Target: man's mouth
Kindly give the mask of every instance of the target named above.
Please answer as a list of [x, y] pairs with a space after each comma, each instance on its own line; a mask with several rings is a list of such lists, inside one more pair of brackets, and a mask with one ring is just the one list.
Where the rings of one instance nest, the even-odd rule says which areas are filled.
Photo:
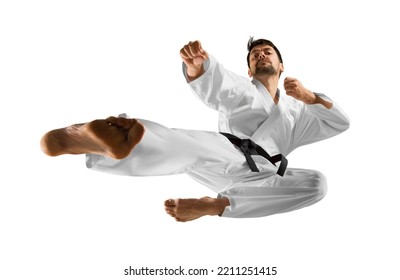
[[263, 64], [269, 64], [269, 62], [267, 61], [262, 60], [258, 62], [257, 65], [258, 66], [259, 66]]

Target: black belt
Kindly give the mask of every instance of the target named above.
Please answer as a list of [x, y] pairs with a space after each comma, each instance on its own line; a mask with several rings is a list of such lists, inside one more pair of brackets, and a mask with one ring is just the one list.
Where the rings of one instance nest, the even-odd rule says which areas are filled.
[[280, 161], [280, 165], [277, 172], [278, 175], [283, 176], [286, 170], [288, 162], [286, 158], [282, 154], [278, 154], [271, 157], [264, 149], [249, 139], [241, 139], [235, 136], [228, 133], [219, 132], [223, 135], [228, 138], [229, 141], [241, 150], [244, 154], [247, 162], [250, 168], [254, 172], [259, 172], [259, 171], [254, 161], [250, 155], [258, 155], [262, 156], [272, 163], [275, 167], [277, 165], [275, 163]]

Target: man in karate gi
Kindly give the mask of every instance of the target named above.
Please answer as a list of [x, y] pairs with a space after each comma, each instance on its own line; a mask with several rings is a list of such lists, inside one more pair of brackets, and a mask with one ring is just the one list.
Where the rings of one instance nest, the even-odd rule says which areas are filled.
[[165, 211], [178, 221], [190, 221], [206, 215], [218, 215], [224, 217], [258, 217], [291, 211], [316, 203], [326, 195], [326, 181], [324, 175], [314, 170], [286, 168], [286, 156], [297, 147], [328, 138], [345, 131], [349, 126], [348, 118], [338, 105], [322, 94], [315, 93], [305, 88], [297, 79], [289, 78], [284, 79], [285, 96], [278, 88], [279, 77], [284, 70], [281, 54], [273, 43], [263, 38], [255, 41], [251, 38], [248, 44], [248, 72], [251, 79], [239, 76], [227, 70], [212, 56], [203, 49], [199, 41], [190, 42], [181, 49], [180, 54], [183, 60], [183, 71], [187, 81], [194, 92], [207, 106], [219, 111], [219, 128], [222, 133], [177, 129], [171, 129], [147, 120], [127, 118], [126, 114], [50, 131], [44, 135], [41, 141], [42, 151], [51, 156], [66, 154], [86, 154], [86, 167], [99, 171], [122, 175], [140, 176], [163, 175], [185, 173], [219, 194], [216, 198], [206, 197], [195, 199], [169, 199], [165, 201]]

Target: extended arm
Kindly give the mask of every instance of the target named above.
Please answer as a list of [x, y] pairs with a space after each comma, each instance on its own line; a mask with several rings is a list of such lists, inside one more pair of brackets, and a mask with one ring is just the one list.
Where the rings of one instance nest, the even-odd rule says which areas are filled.
[[186, 45], [181, 49], [180, 54], [183, 61], [183, 72], [187, 81], [197, 97], [209, 107], [225, 114], [229, 114], [232, 108], [236, 108], [242, 97], [255, 89], [248, 78], [243, 77], [225, 69], [217, 60], [206, 52], [202, 47], [200, 41], [195, 41]]

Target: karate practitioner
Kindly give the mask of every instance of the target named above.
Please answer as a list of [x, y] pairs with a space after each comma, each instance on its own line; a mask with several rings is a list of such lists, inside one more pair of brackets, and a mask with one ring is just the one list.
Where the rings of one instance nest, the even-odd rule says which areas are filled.
[[187, 81], [194, 92], [207, 106], [219, 111], [219, 128], [222, 133], [177, 129], [171, 129], [147, 120], [127, 118], [126, 114], [50, 131], [44, 135], [41, 141], [42, 151], [51, 156], [66, 154], [86, 154], [86, 167], [96, 170], [121, 175], [142, 176], [163, 175], [185, 173], [217, 193], [217, 198], [206, 197], [195, 199], [169, 199], [165, 201], [165, 211], [178, 221], [190, 221], [206, 215], [218, 215], [224, 217], [258, 217], [291, 211], [316, 203], [326, 195], [326, 179], [320, 172], [313, 170], [286, 168], [287, 163], [286, 156], [297, 147], [325, 139], [345, 131], [349, 126], [349, 119], [339, 106], [323, 94], [318, 94], [306, 89], [296, 78], [285, 78], [284, 83], [286, 95], [281, 93], [278, 87], [279, 78], [284, 69], [281, 53], [271, 41], [260, 39], [255, 41], [251, 38], [248, 44], [248, 72], [251, 79], [239, 76], [227, 70], [212, 56], [203, 49], [199, 41], [190, 42], [179, 51], [183, 61], [183, 71]]

